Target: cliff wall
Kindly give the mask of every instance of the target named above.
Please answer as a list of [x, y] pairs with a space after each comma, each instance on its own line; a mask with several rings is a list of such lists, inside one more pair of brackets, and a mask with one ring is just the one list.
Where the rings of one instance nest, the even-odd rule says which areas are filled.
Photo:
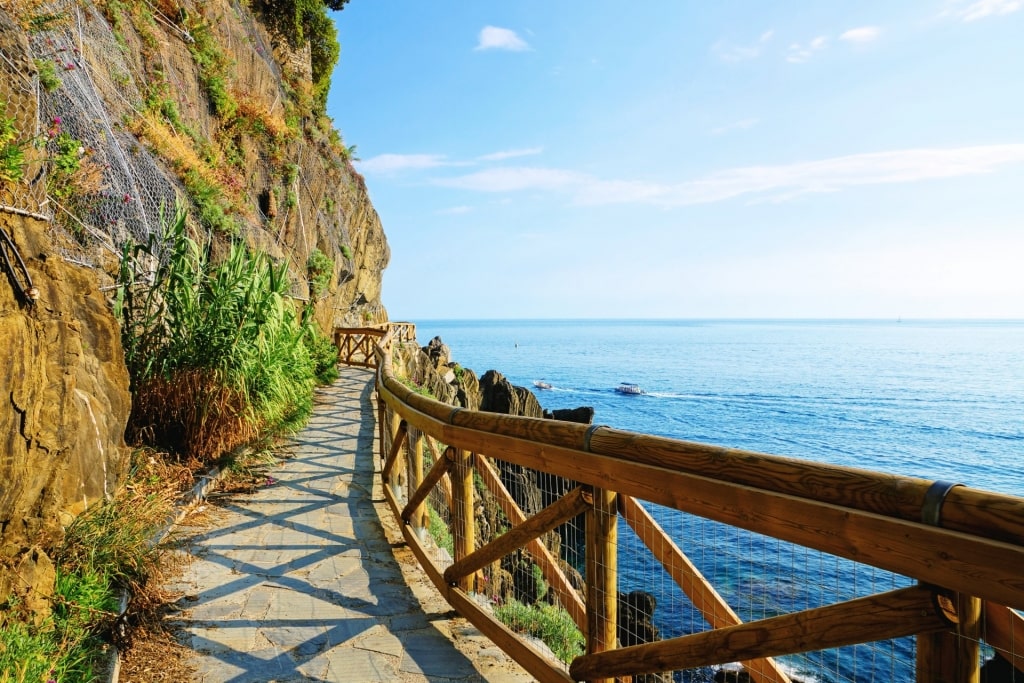
[[[39, 548], [59, 538], [65, 524], [93, 502], [112, 492], [125, 476], [129, 455], [123, 439], [131, 402], [117, 322], [112, 313], [113, 284], [125, 243], [144, 243], [159, 235], [177, 203], [190, 208], [190, 233], [215, 255], [237, 239], [288, 264], [295, 305], [310, 301], [322, 330], [388, 319], [380, 298], [381, 275], [390, 257], [380, 220], [337, 132], [311, 101], [309, 49], [271, 34], [245, 3], [223, 0], [140, 3], [1, 0], [0, 5], [0, 125], [0, 163], [0, 225], [12, 242], [4, 249], [10, 264], [0, 282], [0, 341], [0, 398], [8, 407], [0, 411], [0, 598], [46, 581], [48, 561]], [[7, 153], [23, 155], [13, 173], [2, 162]], [[29, 278], [38, 292], [25, 293]], [[15, 266], [23, 258], [28, 276]]]

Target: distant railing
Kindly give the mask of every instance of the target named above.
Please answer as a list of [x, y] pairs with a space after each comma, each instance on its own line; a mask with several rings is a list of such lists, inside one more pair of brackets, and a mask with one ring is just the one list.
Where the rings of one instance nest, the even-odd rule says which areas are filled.
[[375, 353], [376, 345], [390, 332], [392, 343], [416, 342], [415, 324], [407, 322], [392, 322], [378, 325], [356, 328], [335, 328], [334, 335], [334, 342], [339, 354], [338, 361], [347, 365], [376, 368], [377, 364]]
[[[372, 333], [376, 342], [379, 444], [385, 495], [423, 569], [450, 604], [540, 681], [603, 681], [740, 662], [752, 680], [785, 682], [794, 676], [773, 657], [914, 636], [916, 681], [977, 682], [981, 659], [995, 651], [1019, 671], [1024, 671], [1024, 620], [1016, 610], [1024, 608], [1024, 499], [956, 485], [710, 446], [614, 429], [465, 410], [425, 397], [394, 375], [390, 350], [396, 336]], [[795, 568], [812, 572], [825, 556], [860, 569], [874, 567], [893, 572], [902, 583], [882, 592], [863, 585], [868, 594], [783, 613], [775, 608], [745, 624], [681, 547], [695, 541], [694, 533], [666, 533], [650, 511], [653, 505], [783, 541], [824, 554], [791, 561]], [[702, 630], [650, 643], [623, 630], [622, 597], [618, 589], [620, 516], [707, 622]], [[560, 605], [585, 637], [585, 651], [565, 666], [495, 618], [492, 609], [481, 602], [512, 554], [527, 555]], [[530, 516], [506, 488], [525, 468], [569, 483], [568, 492]], [[540, 540], [581, 514], [584, 519], [583, 587], [574, 584], [571, 567]], [[486, 519], [501, 519], [504, 531], [480, 538], [478, 526]], [[891, 680], [886, 673], [865, 672], [861, 668], [847, 680]], [[438, 550], [438, 538], [451, 533], [451, 550]]]

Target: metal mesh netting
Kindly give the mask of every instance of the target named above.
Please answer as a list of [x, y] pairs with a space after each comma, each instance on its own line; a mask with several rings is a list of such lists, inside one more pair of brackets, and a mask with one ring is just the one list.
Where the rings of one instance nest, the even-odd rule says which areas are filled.
[[[125, 112], [141, 105], [141, 94], [110, 26], [95, 9], [68, 2], [49, 4], [45, 10], [64, 19], [49, 29], [29, 33], [32, 56], [42, 68], [51, 70], [58, 82], [51, 88], [39, 88], [40, 145], [52, 159], [62, 154], [77, 154], [80, 169], [67, 189], [56, 186], [57, 174], [51, 170], [49, 179], [39, 185], [48, 190], [49, 199], [40, 203], [42, 212], [56, 219], [57, 224], [65, 226], [82, 246], [74, 255], [65, 246], [65, 256], [85, 265], [96, 265], [95, 244], [111, 250], [129, 238], [143, 243], [161, 231], [162, 215], [172, 213], [177, 195], [174, 183], [150, 153], [114, 119], [102, 94], [115, 93]], [[77, 149], [69, 150], [74, 141], [78, 142]]]
[[[912, 585], [911, 579], [786, 542], [645, 502], [643, 506], [670, 539], [743, 622], [750, 622], [824, 606]], [[618, 528], [619, 589], [625, 592], [639, 591], [651, 597], [640, 603], [652, 607], [651, 613], [635, 615], [636, 638], [669, 638], [710, 630], [708, 615], [718, 619], [723, 606], [708, 600], [699, 609], [679, 586], [671, 574], [690, 573], [690, 568], [674, 565], [664, 568], [647, 546], [663, 542], [655, 526], [640, 524], [638, 531], [621, 519]], [[779, 668], [795, 681], [811, 682], [914, 681], [914, 643], [910, 637], [778, 658]], [[714, 669], [675, 672], [674, 680], [713, 681]], [[691, 579], [693, 585], [700, 585], [701, 579]]]
[[[34, 68], [23, 59], [19, 62], [16, 55], [0, 49], [0, 116], [4, 119], [6, 126], [0, 127], [0, 131], [9, 130], [9, 135], [0, 135], [0, 150], [9, 173], [0, 177], [0, 205], [8, 210], [35, 214], [41, 211], [45, 198], [45, 184], [40, 180], [43, 166], [34, 145], [40, 134], [38, 107], [39, 82]], [[0, 28], [4, 33], [18, 31], [6, 15], [0, 10]]]

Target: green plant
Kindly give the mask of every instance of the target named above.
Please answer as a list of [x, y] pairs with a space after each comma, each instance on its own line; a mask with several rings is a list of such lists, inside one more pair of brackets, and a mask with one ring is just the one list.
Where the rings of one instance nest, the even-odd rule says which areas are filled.
[[541, 640], [550, 648], [560, 660], [567, 663], [583, 653], [585, 641], [583, 636], [567, 611], [551, 604], [525, 605], [515, 600], [510, 600], [504, 604], [495, 607], [494, 613], [499, 620], [514, 631], [528, 634]]
[[230, 69], [230, 62], [213, 35], [208, 24], [202, 21], [196, 21], [190, 23], [189, 30], [194, 42], [189, 43], [189, 49], [199, 69], [200, 79], [209, 97], [214, 113], [224, 120], [232, 118], [238, 109], [238, 103], [228, 88], [228, 81]]
[[[185, 213], [180, 209], [161, 243], [124, 246], [115, 309], [122, 321], [122, 338], [133, 389], [133, 403], [128, 432], [130, 440], [142, 440], [209, 461], [262, 435], [292, 430], [301, 424], [311, 411], [316, 367], [307, 344], [311, 322], [302, 323], [289, 299], [286, 265], [275, 265], [267, 255], [234, 243], [224, 260], [215, 265], [185, 233]], [[135, 281], [142, 254], [159, 255], [159, 265], [149, 286]]]
[[343, 256], [347, 259], [352, 260], [352, 251], [348, 245], [341, 245], [340, 249]]
[[428, 504], [429, 524], [428, 532], [438, 547], [447, 551], [450, 557], [454, 557], [454, 539], [448, 526], [442, 517], [432, 506]]
[[339, 376], [337, 365], [338, 361], [338, 350], [331, 338], [322, 332], [315, 322], [311, 322], [306, 327], [307, 331], [304, 340], [314, 366], [314, 372], [318, 384], [325, 385], [334, 382]]
[[324, 254], [320, 249], [316, 248], [310, 255], [306, 263], [311, 299], [319, 299], [326, 291], [333, 276], [335, 266], [334, 261]]
[[52, 92], [58, 89], [62, 84], [62, 82], [56, 73], [55, 65], [52, 60], [34, 59], [41, 85], [46, 92]]
[[4, 116], [5, 106], [0, 106], [0, 181], [15, 183], [23, 177], [26, 163], [22, 146], [16, 142], [18, 131], [15, 123], [15, 119]]

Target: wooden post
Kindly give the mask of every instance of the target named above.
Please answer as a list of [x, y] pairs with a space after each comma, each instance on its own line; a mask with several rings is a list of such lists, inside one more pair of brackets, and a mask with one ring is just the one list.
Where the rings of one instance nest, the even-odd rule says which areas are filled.
[[[456, 451], [455, 466], [452, 473], [453, 483], [453, 504], [451, 513], [455, 555], [453, 559], [456, 562], [464, 558], [474, 551], [475, 547], [474, 499], [473, 484], [473, 453], [463, 450]], [[456, 585], [463, 590], [469, 592], [475, 590], [476, 574], [472, 573], [459, 579]]]
[[380, 459], [380, 466], [382, 470], [388, 449], [387, 446], [386, 430], [388, 422], [387, 416], [388, 412], [387, 405], [382, 398], [378, 398], [378, 447]]
[[918, 635], [916, 641], [916, 680], [922, 683], [980, 683], [980, 649], [981, 599], [961, 594], [955, 594], [948, 598], [940, 597], [940, 606], [945, 616], [951, 620], [949, 629]]
[[[410, 428], [410, 456], [408, 464], [408, 492], [405, 500], [409, 501], [414, 492], [418, 490], [424, 479], [423, 454], [423, 435], [418, 429]], [[413, 509], [407, 519], [418, 534], [422, 535], [429, 524], [429, 520], [426, 505], [420, 504]]]
[[[617, 647], [617, 608], [618, 602], [617, 579], [617, 504], [615, 492], [603, 489], [595, 489], [593, 494], [594, 504], [586, 515], [586, 556], [587, 616], [586, 653], [591, 654], [613, 650]], [[615, 679], [609, 678], [599, 678], [590, 680], [610, 683]]]

